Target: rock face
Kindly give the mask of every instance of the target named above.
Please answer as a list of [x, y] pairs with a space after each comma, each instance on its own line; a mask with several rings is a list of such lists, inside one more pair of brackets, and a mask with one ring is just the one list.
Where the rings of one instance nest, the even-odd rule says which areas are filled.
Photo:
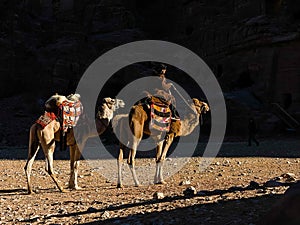
[[[228, 106], [228, 134], [246, 135], [247, 131], [247, 118], [254, 115], [260, 123], [262, 133], [270, 133], [290, 126], [277, 116], [270, 120], [274, 115], [269, 104], [275, 102], [300, 121], [300, 90], [299, 64], [300, 56], [299, 27], [300, 3], [292, 0], [279, 1], [239, 0], [214, 0], [163, 0], [157, 1], [135, 0], [119, 0], [115, 1], [103, 0], [30, 0], [22, 1], [12, 0], [0, 2], [0, 72], [5, 75], [0, 77], [0, 97], [10, 96], [26, 92], [39, 93], [45, 97], [55, 92], [66, 94], [74, 91], [80, 78], [88, 66], [104, 52], [116, 46], [136, 40], [155, 39], [171, 41], [187, 47], [204, 59], [216, 76], [223, 90]], [[121, 78], [114, 81], [119, 87], [132, 73], [120, 74]], [[174, 77], [181, 77], [174, 71]], [[190, 93], [197, 97], [198, 93]]]
[[[225, 97], [230, 96], [226, 101], [230, 101], [228, 109], [230, 120], [227, 128], [230, 134], [247, 134], [246, 122], [251, 115], [257, 117], [261, 126], [261, 132], [266, 133], [286, 127], [293, 128], [288, 124], [283, 122], [282, 118], [275, 122], [267, 121], [274, 113], [270, 106], [274, 102], [278, 103], [298, 120], [300, 119], [297, 113], [300, 109], [299, 73], [300, 67], [299, 62], [299, 34], [298, 30], [299, 20], [300, 4], [292, 0], [280, 1], [270, 1], [248, 0], [228, 1], [218, 0], [214, 1], [204, 0], [199, 1], [187, 0], [174, 1], [170, 0], [163, 0], [156, 3], [131, 0], [132, 9], [142, 18], [141, 23], [145, 31], [152, 36], [174, 41], [187, 47], [195, 52], [205, 60], [216, 75], [225, 94]], [[235, 110], [240, 114], [234, 115]]]
[[295, 225], [300, 223], [300, 217], [299, 213], [300, 209], [300, 182], [298, 182], [292, 186], [286, 191], [281, 200], [278, 201], [276, 205], [272, 207], [272, 208], [265, 217], [261, 220], [259, 224], [268, 225], [275, 225], [288, 224]]
[[[135, 19], [132, 12], [126, 9], [124, 5], [119, 1], [114, 1], [113, 5], [110, 1], [79, 1], [73, 0], [40, 1], [28, 0], [26, 1], [4, 1], [0, 3], [1, 19], [0, 48], [1, 54], [0, 71], [6, 76], [1, 76], [0, 89], [0, 97], [8, 96], [26, 91], [35, 91], [42, 86], [47, 94], [53, 92], [67, 93], [75, 90], [76, 84], [87, 67], [100, 55], [105, 51], [123, 43], [133, 41], [142, 38], [143, 33], [135, 28]], [[11, 88], [6, 88], [9, 82]]]

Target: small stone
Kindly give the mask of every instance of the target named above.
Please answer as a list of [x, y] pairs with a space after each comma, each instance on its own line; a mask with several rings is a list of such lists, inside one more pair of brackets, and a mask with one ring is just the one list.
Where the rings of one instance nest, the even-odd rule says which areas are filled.
[[189, 187], [183, 191], [183, 194], [186, 196], [192, 196], [197, 194], [197, 189], [196, 191], [195, 187], [191, 186], [192, 187]]
[[153, 194], [153, 198], [156, 199], [163, 199], [165, 197], [163, 193], [161, 192], [157, 192]]
[[212, 201], [214, 199], [211, 197], [206, 197], [205, 200], [208, 201]]
[[184, 180], [186, 181], [181, 181], [179, 185], [182, 185], [180, 186], [185, 185], [190, 185], [191, 184], [190, 180]]
[[111, 216], [110, 215], [108, 211], [105, 211], [101, 216], [101, 218], [106, 219], [107, 219]]
[[282, 177], [285, 181], [286, 182], [293, 182], [297, 180], [295, 174], [291, 173], [287, 173], [283, 174], [279, 177]]
[[267, 181], [264, 185], [266, 187], [277, 187], [282, 186], [282, 183], [279, 182], [275, 180], [271, 180]]
[[89, 207], [87, 210], [87, 212], [92, 213], [99, 211], [97, 209], [93, 207]]
[[255, 182], [256, 181], [251, 181], [248, 187], [251, 188], [256, 189], [260, 188], [260, 187], [259, 183]]
[[59, 209], [58, 212], [59, 214], [63, 214], [67, 213], [66, 209]]

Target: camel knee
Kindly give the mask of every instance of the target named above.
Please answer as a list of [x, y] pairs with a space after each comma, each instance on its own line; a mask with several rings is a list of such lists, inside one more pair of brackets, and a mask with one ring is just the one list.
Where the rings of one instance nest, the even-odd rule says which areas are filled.
[[162, 156], [160, 157], [156, 160], [157, 165], [158, 164], [160, 163], [163, 164], [166, 158]]
[[131, 159], [128, 159], [127, 162], [128, 165], [131, 166], [135, 166], [135, 160]]

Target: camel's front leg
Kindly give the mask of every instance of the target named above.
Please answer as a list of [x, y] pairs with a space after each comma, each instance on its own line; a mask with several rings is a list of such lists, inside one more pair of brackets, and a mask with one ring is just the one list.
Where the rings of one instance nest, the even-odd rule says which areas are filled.
[[[156, 163], [157, 161], [158, 162], [160, 158], [162, 153], [162, 149], [164, 141], [160, 141], [157, 145], [156, 150]], [[159, 177], [161, 167], [157, 165], [159, 164], [157, 163], [156, 164], [156, 170], [154, 178], [154, 184], [159, 184], [161, 183], [161, 179], [160, 181]]]
[[131, 149], [130, 150], [128, 160], [128, 164], [132, 174], [134, 180], [135, 186], [139, 186], [139, 182], [137, 176], [136, 177], [135, 164], [135, 160], [136, 152], [139, 140], [135, 140], [133, 144]]
[[166, 183], [163, 178], [163, 168], [164, 162], [166, 158], [167, 153], [171, 144], [172, 144], [174, 138], [174, 134], [171, 133], [166, 135], [166, 138], [164, 142], [163, 150], [161, 156], [157, 159], [156, 163], [157, 179], [157, 183], [161, 183], [162, 184]]
[[125, 146], [121, 143], [120, 142], [119, 156], [117, 161], [118, 171], [118, 175], [117, 188], [119, 188], [123, 187], [122, 182], [122, 173], [123, 157], [123, 153]]
[[81, 152], [80, 152], [79, 148], [76, 144], [71, 146], [70, 147], [70, 173], [69, 186], [67, 186], [71, 189], [73, 189], [77, 190], [81, 189], [78, 185], [78, 170], [80, 163]]

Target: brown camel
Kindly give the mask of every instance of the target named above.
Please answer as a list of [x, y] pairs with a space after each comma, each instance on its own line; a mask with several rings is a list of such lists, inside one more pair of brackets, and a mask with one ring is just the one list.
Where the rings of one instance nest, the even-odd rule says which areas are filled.
[[[81, 153], [88, 138], [100, 135], [105, 131], [109, 124], [115, 110], [120, 107], [124, 107], [124, 101], [117, 99], [113, 99], [109, 98], [104, 98], [98, 112], [96, 119], [92, 120], [83, 115], [84, 118], [81, 118], [81, 122], [77, 124], [78, 127], [75, 140], [73, 128], [70, 128], [66, 135], [66, 145], [69, 146], [70, 154], [70, 171], [69, 188], [74, 189], [80, 189], [77, 183], [78, 170]], [[31, 187], [30, 176], [33, 163], [40, 146], [42, 147], [46, 161], [46, 170], [56, 184], [60, 191], [64, 191], [63, 187], [60, 185], [58, 180], [55, 175], [53, 168], [53, 155], [55, 148], [55, 141], [60, 141], [60, 123], [54, 119], [50, 124], [43, 128], [40, 124], [36, 123], [31, 126], [30, 131], [29, 143], [28, 158], [25, 167], [24, 167], [27, 179], [28, 192], [29, 194], [33, 192]], [[56, 107], [62, 101], [66, 99], [64, 96], [54, 95], [46, 103], [56, 102]], [[68, 99], [74, 100], [78, 96], [74, 96]], [[46, 107], [54, 107], [46, 104]], [[96, 130], [92, 129], [96, 126]]]
[[117, 186], [122, 188], [122, 173], [123, 151], [127, 148], [129, 148], [129, 156], [127, 162], [128, 163], [136, 186], [139, 185], [134, 166], [135, 166], [135, 157], [137, 148], [142, 138], [143, 134], [150, 135], [156, 143], [156, 170], [154, 180], [155, 185], [165, 183], [163, 176], [163, 165], [169, 148], [176, 136], [186, 136], [192, 133], [192, 132], [199, 123], [199, 119], [201, 114], [209, 111], [209, 107], [207, 103], [198, 100], [194, 97], [193, 102], [190, 106], [190, 112], [183, 117], [180, 121], [178, 120], [171, 122], [170, 130], [163, 139], [164, 133], [158, 131], [154, 132], [149, 130], [150, 116], [150, 110], [140, 104], [133, 106], [128, 118], [128, 114], [117, 115], [114, 117], [113, 122], [114, 131], [119, 133], [116, 134], [120, 139], [120, 145], [119, 156], [117, 160], [118, 164], [118, 179]]

